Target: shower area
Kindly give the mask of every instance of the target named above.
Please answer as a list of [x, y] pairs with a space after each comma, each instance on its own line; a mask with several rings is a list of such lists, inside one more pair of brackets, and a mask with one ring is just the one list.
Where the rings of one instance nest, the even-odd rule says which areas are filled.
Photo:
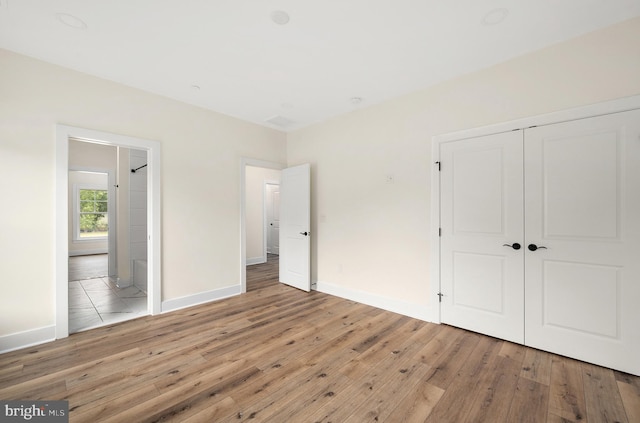
[[129, 185], [129, 235], [129, 255], [131, 282], [134, 286], [146, 293], [147, 289], [147, 178], [147, 152], [140, 150], [129, 150], [129, 166], [131, 170]]

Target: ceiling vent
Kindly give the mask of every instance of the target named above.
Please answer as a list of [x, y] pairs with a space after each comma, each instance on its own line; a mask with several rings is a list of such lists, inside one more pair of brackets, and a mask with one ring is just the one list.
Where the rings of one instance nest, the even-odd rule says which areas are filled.
[[286, 127], [294, 123], [295, 122], [285, 117], [278, 115], [272, 117], [267, 119], [266, 122], [282, 127]]

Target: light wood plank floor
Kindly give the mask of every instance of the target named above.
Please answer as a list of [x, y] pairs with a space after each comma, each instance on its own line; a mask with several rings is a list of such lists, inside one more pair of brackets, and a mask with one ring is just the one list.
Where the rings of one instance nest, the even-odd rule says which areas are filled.
[[81, 333], [47, 344], [0, 355], [0, 399], [69, 400], [71, 422], [287, 422], [519, 422], [640, 422], [640, 378], [528, 348], [445, 325], [435, 325], [317, 292], [305, 293], [277, 283], [277, 261], [248, 267], [248, 294], [158, 316], [150, 316]]

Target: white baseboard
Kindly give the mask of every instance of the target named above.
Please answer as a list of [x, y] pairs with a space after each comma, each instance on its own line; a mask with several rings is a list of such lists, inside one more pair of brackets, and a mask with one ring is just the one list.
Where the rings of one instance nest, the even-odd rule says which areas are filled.
[[316, 289], [321, 292], [336, 296], [361, 303], [421, 320], [429, 322], [438, 322], [437, 315], [437, 309], [431, 306], [410, 303], [381, 296], [340, 286], [326, 282], [318, 281]]
[[55, 325], [44, 327], [7, 335], [0, 336], [0, 353], [4, 353], [44, 343], [55, 340], [56, 334]]
[[165, 301], [162, 302], [161, 309], [161, 313], [169, 312], [197, 305], [222, 299], [234, 296], [241, 294], [241, 285], [234, 285], [234, 286], [222, 288], [214, 290], [178, 298]]
[[252, 265], [264, 263], [267, 261], [266, 257], [263, 256], [259, 257], [247, 258], [246, 263], [246, 265]]

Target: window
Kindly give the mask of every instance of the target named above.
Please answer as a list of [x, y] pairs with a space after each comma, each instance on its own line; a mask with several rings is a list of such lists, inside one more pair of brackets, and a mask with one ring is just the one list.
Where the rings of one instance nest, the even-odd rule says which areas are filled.
[[78, 189], [78, 216], [77, 239], [91, 239], [106, 238], [108, 231], [108, 195], [107, 190], [97, 189], [81, 189]]

